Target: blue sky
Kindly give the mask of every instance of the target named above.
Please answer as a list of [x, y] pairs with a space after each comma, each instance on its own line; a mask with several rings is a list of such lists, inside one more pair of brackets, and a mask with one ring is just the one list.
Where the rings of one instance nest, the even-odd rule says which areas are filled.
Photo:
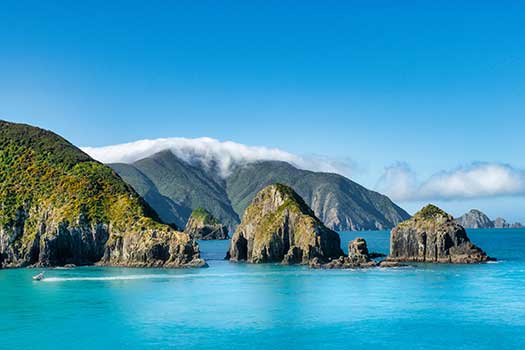
[[[297, 155], [324, 157], [348, 163], [351, 178], [369, 187], [385, 189], [385, 174], [397, 174], [389, 183], [388, 193], [400, 188], [399, 175], [414, 177], [406, 193], [398, 194], [399, 202], [410, 211], [431, 200], [456, 214], [475, 206], [492, 215], [525, 221], [525, 191], [521, 187], [525, 166], [523, 138], [525, 122], [525, 3], [517, 1], [413, 2], [374, 1], [198, 1], [77, 1], [4, 1], [0, 3], [0, 116], [7, 120], [24, 122], [52, 129], [80, 146], [102, 146], [162, 137], [207, 137], [249, 145], [278, 148]], [[479, 164], [508, 167], [511, 184], [498, 184], [487, 191], [460, 191], [445, 197], [436, 192], [435, 179], [455, 175], [459, 169], [475, 180]]]

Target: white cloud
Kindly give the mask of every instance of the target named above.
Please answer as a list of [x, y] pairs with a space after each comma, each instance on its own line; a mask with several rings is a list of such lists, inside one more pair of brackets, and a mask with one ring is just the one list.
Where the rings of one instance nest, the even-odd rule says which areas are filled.
[[202, 138], [166, 138], [150, 140], [144, 140], [128, 143], [102, 147], [82, 147], [82, 150], [98, 161], [105, 163], [115, 163], [119, 162], [130, 163], [145, 158], [163, 150], [171, 150], [176, 156], [189, 163], [199, 163], [209, 167], [217, 166], [221, 176], [225, 177], [229, 174], [234, 166], [264, 160], [278, 160], [288, 162], [302, 169], [338, 173], [348, 176], [350, 175], [350, 163], [317, 156], [300, 156], [275, 148], [249, 146], [229, 141], [221, 141], [203, 136]]
[[525, 171], [514, 168], [507, 164], [491, 163], [475, 163], [449, 171], [443, 171], [435, 174], [421, 182], [406, 163], [398, 163], [386, 168], [375, 188], [390, 196], [393, 200], [404, 201], [431, 200], [449, 200], [501, 196], [525, 195]]
[[412, 170], [407, 163], [399, 162], [391, 166], [385, 168], [383, 175], [380, 178], [376, 186], [376, 190], [387, 195], [393, 199], [404, 199], [412, 197], [415, 186], [417, 182], [416, 175]]

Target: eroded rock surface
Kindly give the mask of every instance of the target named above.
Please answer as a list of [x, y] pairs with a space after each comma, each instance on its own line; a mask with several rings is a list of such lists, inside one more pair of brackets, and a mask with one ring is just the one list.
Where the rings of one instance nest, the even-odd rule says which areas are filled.
[[233, 261], [246, 261], [252, 263], [280, 262], [286, 264], [307, 264], [314, 259], [324, 263], [343, 255], [340, 245], [340, 238], [337, 233], [329, 229], [320, 221], [297, 193], [287, 186], [276, 184], [267, 187], [260, 191], [246, 210], [241, 223], [236, 230], [232, 238], [227, 258]]
[[477, 263], [484, 262], [491, 260], [484, 251], [472, 243], [468, 237], [464, 228], [454, 221], [453, 217], [437, 207], [433, 205], [428, 205], [418, 212], [412, 218], [397, 225], [391, 232], [389, 261], [411, 262], [450, 263]]

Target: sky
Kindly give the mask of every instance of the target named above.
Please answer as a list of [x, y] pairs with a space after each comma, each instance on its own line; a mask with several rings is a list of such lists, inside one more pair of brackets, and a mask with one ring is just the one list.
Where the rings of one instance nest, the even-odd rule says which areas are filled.
[[339, 172], [372, 189], [384, 192], [411, 213], [430, 201], [457, 215], [476, 207], [491, 216], [525, 222], [525, 145], [525, 3], [521, 1], [267, 1], [44, 1], [5, 0], [0, 3], [0, 119], [23, 122], [53, 130], [79, 146], [91, 148], [127, 144], [118, 154], [136, 152], [136, 140], [155, 140], [153, 149], [168, 144], [202, 152], [203, 144], [229, 160], [269, 158], [291, 161], [303, 168]]

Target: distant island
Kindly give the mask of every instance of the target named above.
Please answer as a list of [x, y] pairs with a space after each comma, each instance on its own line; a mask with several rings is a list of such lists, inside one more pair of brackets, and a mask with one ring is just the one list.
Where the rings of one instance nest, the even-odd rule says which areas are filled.
[[507, 223], [506, 219], [499, 217], [494, 220], [492, 220], [485, 214], [481, 211], [476, 209], [471, 209], [470, 211], [459, 217], [455, 219], [457, 223], [466, 228], [470, 228], [474, 229], [479, 228], [521, 228], [524, 226], [518, 222], [511, 224]]

